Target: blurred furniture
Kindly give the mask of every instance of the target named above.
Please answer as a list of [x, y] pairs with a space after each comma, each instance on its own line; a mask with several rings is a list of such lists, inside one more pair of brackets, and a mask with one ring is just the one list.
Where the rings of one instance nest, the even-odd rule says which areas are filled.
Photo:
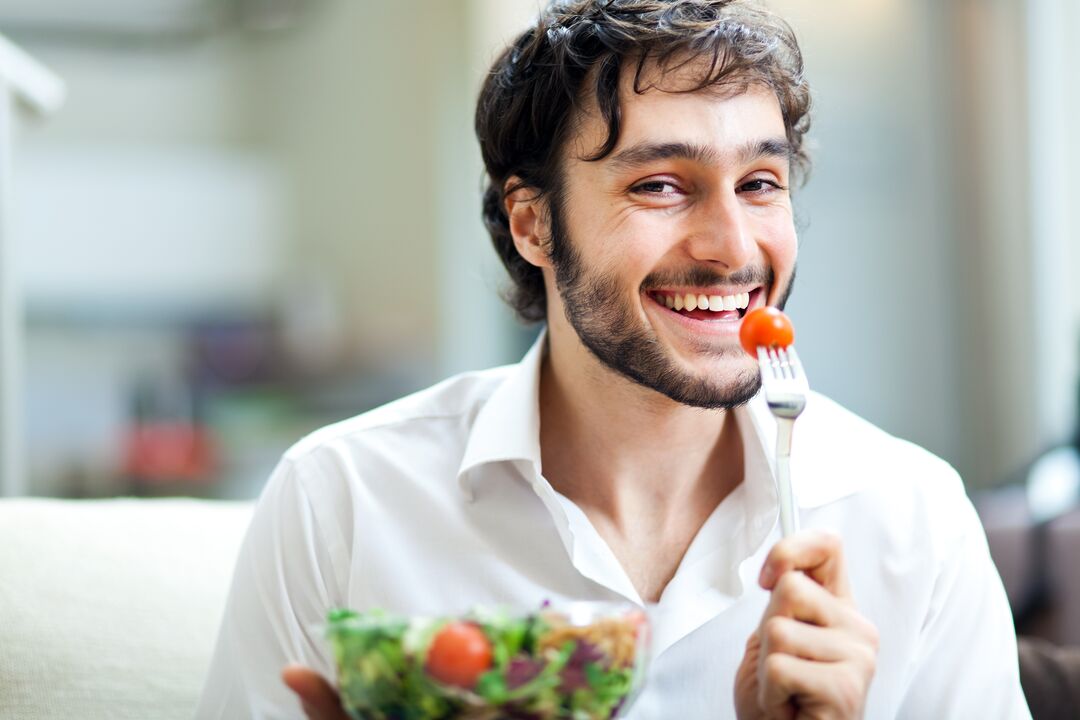
[[1080, 478], [1080, 454], [1071, 445], [1048, 452], [1032, 465], [1023, 485], [1012, 485], [976, 495], [973, 499], [986, 531], [990, 550], [1003, 581], [1021, 634], [1032, 634], [1061, 645], [1080, 645]]
[[11, 720], [76, 717], [86, 720], [191, 718], [199, 695], [223, 609], [235, 557], [252, 511], [252, 503], [179, 499], [86, 501], [35, 499], [0, 499], [0, 690], [0, 717]]
[[1080, 647], [1062, 648], [1043, 640], [1032, 638], [1020, 638], [1019, 645], [1020, 668], [1022, 684], [1034, 720], [1075, 720], [1080, 714]]
[[19, 285], [20, 275], [10, 225], [11, 209], [11, 162], [14, 131], [14, 112], [17, 105], [41, 116], [57, 110], [64, 100], [65, 87], [58, 78], [0, 35], [0, 495], [16, 495], [22, 490], [22, 434], [20, 430], [22, 356], [22, 299]]
[[1023, 482], [979, 494], [973, 497], [986, 531], [989, 546], [1009, 598], [1017, 624], [1021, 680], [1034, 720], [1062, 720], [1080, 717], [1080, 544], [1080, 452], [1075, 445], [1065, 445], [1043, 454], [1025, 471]]

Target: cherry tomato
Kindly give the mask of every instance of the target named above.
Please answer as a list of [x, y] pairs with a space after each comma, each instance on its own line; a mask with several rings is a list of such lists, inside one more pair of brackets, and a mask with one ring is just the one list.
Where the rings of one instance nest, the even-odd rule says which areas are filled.
[[441, 629], [432, 640], [426, 659], [426, 670], [431, 677], [445, 684], [472, 690], [480, 675], [492, 667], [492, 646], [485, 634], [475, 624], [463, 622], [450, 622]]
[[757, 358], [757, 347], [776, 348], [783, 348], [791, 345], [794, 339], [794, 331], [791, 322], [783, 312], [773, 307], [759, 307], [749, 312], [742, 320], [739, 335], [742, 346], [749, 354]]

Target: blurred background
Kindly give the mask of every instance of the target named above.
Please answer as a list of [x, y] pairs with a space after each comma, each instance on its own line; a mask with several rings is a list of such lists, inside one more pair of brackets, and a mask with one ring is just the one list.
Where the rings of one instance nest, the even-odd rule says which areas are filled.
[[[504, 278], [479, 219], [482, 167], [471, 125], [476, 92], [497, 50], [537, 12], [536, 0], [0, 0], [0, 496], [254, 498], [284, 449], [316, 427], [352, 416], [454, 373], [518, 360], [538, 330], [519, 326], [497, 295]], [[1080, 427], [1080, 220], [1073, 210], [1079, 201], [1080, 3], [1067, 0], [770, 0], [800, 37], [815, 98], [812, 177], [795, 195], [801, 246], [798, 284], [789, 306], [812, 385], [894, 434], [926, 447], [959, 469], [980, 512], [1021, 632], [1080, 645]], [[204, 576], [218, 554], [221, 593], [232, 562], [210, 531], [206, 554], [187, 577]], [[1028, 690], [1029, 698], [1064, 708], [1053, 694]], [[211, 517], [199, 510], [199, 524], [182, 526], [202, 537]], [[171, 530], [142, 544], [167, 546]]]
[[[471, 126], [473, 103], [483, 74], [499, 46], [535, 14], [537, 0], [0, 0], [0, 33], [64, 80], [67, 100], [47, 117], [19, 108], [2, 161], [6, 182], [4, 299], [22, 330], [5, 336], [3, 349], [19, 380], [5, 389], [21, 441], [4, 449], [3, 494], [73, 497], [136, 495], [255, 496], [280, 453], [305, 433], [466, 369], [516, 361], [537, 331], [517, 326], [496, 295], [503, 278], [479, 219], [481, 165]], [[925, 446], [957, 466], [973, 492], [1015, 481], [1043, 451], [1068, 442], [1075, 435], [1080, 335], [1080, 226], [1071, 208], [1080, 198], [1080, 143], [1073, 129], [1080, 110], [1080, 8], [1068, 0], [772, 0], [800, 35], [815, 96], [812, 178], [797, 194], [801, 242], [799, 280], [789, 308], [813, 385], [893, 433]]]

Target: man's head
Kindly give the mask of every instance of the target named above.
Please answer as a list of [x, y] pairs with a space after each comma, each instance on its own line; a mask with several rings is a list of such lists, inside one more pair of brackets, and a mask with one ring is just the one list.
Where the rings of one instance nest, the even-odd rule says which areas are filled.
[[809, 93], [802, 77], [801, 55], [788, 26], [765, 10], [738, 0], [576, 0], [555, 3], [497, 60], [478, 100], [476, 127], [489, 179], [484, 198], [484, 220], [514, 284], [508, 297], [523, 320], [569, 323], [583, 344], [608, 367], [679, 402], [704, 407], [725, 407], [744, 401], [758, 387], [748, 358], [739, 354], [733, 331], [744, 308], [726, 312], [679, 310], [688, 295], [750, 295], [750, 305], [783, 305], [794, 273], [795, 240], [788, 189], [792, 173], [806, 169], [803, 139], [808, 123]]

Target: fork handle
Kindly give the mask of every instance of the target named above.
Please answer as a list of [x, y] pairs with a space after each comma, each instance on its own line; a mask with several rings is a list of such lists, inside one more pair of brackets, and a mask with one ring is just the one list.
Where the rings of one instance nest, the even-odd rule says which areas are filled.
[[790, 475], [790, 459], [792, 431], [794, 423], [793, 419], [778, 418], [777, 429], [777, 491], [779, 503], [781, 528], [783, 537], [787, 537], [799, 530], [798, 516], [795, 510]]

